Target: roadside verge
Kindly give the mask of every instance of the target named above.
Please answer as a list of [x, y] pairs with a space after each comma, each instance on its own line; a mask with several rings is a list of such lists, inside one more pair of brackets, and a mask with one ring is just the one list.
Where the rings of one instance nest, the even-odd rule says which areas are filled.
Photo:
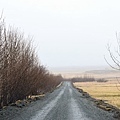
[[113, 113], [113, 117], [117, 119], [120, 119], [120, 109], [110, 104], [105, 102], [105, 101], [100, 99], [96, 99], [89, 95], [90, 94], [86, 92], [82, 89], [75, 87], [73, 83], [73, 86], [76, 90], [77, 88], [77, 91], [81, 93], [83, 98], [88, 99], [93, 102], [95, 106], [106, 111], [111, 112]]

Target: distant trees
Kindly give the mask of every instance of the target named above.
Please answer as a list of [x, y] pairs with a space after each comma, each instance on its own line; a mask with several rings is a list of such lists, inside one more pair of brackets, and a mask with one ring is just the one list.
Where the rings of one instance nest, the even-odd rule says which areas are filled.
[[70, 80], [73, 82], [96, 82], [94, 81], [99, 82], [106, 82], [108, 81], [102, 78], [96, 78], [89, 76], [85, 75], [84, 77], [75, 77]]
[[10, 103], [14, 102], [19, 99], [24, 99], [30, 95], [37, 94], [42, 92], [46, 92], [51, 90], [51, 89], [55, 87], [61, 82], [62, 78], [61, 76], [55, 76], [49, 73], [49, 72], [44, 66], [40, 64], [37, 56], [34, 49], [32, 48], [31, 44], [30, 39], [26, 39], [23, 34], [19, 33], [18, 31], [11, 28], [7, 29], [5, 25], [4, 21], [0, 20], [0, 108], [3, 106], [7, 105]]
[[76, 77], [71, 79], [72, 82], [91, 82], [95, 81], [95, 78], [94, 77], [86, 76], [86, 75], [83, 77]]

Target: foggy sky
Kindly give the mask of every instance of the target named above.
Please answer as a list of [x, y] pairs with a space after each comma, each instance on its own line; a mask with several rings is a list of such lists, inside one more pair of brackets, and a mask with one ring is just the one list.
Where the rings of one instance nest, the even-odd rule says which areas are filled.
[[49, 67], [66, 66], [94, 66], [107, 65], [104, 59], [105, 54], [109, 59], [106, 47], [107, 43], [111, 43], [113, 46], [116, 41], [116, 32], [120, 32], [120, 0], [0, 0], [0, 12], [3, 10], [5, 19], [7, 25], [10, 25], [16, 27], [21, 31], [25, 33], [25, 35], [29, 35], [33, 37], [34, 45], [36, 48], [37, 53], [42, 64]]

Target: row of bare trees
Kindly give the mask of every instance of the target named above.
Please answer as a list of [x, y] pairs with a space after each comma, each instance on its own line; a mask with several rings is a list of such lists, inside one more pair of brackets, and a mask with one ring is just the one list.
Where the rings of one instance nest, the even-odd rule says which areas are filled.
[[70, 80], [73, 82], [93, 82], [97, 80], [93, 77], [85, 75], [84, 77], [75, 77]]
[[62, 78], [61, 76], [55, 76], [49, 73], [44, 66], [40, 64], [35, 52], [31, 45], [31, 42], [26, 42], [28, 41], [32, 41], [29, 39], [25, 39], [24, 35], [16, 31], [18, 30], [10, 29], [12, 28], [7, 29], [4, 22], [1, 19], [0, 24], [0, 108], [3, 106], [7, 105], [10, 103], [14, 102], [19, 99], [25, 99], [27, 96], [40, 93], [41, 92], [46, 92], [50, 90], [60, 83], [60, 82]]

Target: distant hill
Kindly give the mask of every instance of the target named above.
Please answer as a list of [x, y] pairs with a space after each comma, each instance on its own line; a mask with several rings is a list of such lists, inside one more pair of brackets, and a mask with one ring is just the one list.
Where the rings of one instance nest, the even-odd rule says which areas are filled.
[[66, 67], [51, 67], [47, 68], [52, 72], [57, 73], [72, 73], [70, 72], [75, 73], [76, 73], [80, 72], [78, 73], [83, 72], [90, 72], [90, 71], [94, 72], [98, 70], [98, 71], [103, 70], [101, 71], [107, 70], [111, 70], [111, 68], [107, 66], [68, 66]]
[[84, 73], [91, 74], [107, 74], [120, 73], [120, 71], [112, 70], [90, 70], [92, 71], [87, 71]]

